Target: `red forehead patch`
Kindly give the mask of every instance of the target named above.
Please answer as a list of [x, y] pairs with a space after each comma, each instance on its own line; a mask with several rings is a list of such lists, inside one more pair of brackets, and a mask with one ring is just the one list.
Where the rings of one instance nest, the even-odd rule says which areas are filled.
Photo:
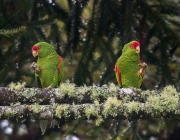
[[136, 49], [137, 45], [138, 46], [140, 47], [140, 43], [136, 41], [134, 43], [130, 45], [130, 47]]
[[32, 50], [37, 51], [41, 49], [41, 46], [34, 46], [33, 45]]

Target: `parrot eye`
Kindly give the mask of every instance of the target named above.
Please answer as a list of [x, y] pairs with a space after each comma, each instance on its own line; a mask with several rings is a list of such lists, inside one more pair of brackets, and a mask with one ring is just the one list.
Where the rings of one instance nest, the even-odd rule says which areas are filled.
[[130, 48], [136, 48], [132, 45], [130, 45]]

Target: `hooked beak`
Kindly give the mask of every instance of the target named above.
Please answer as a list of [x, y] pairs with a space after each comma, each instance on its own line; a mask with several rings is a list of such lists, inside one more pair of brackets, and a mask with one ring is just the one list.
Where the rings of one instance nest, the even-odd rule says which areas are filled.
[[137, 46], [136, 49], [136, 53], [139, 54], [140, 52], [140, 46]]
[[38, 56], [38, 51], [36, 51], [32, 50], [32, 54], [34, 57]]

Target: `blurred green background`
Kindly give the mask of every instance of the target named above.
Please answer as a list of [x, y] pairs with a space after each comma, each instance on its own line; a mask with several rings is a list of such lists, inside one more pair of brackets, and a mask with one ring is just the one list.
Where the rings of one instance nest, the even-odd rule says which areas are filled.
[[[63, 57], [65, 65], [63, 82], [69, 80], [79, 86], [96, 84], [101, 86], [110, 82], [117, 83], [115, 78], [114, 69], [115, 62], [121, 54], [122, 47], [127, 43], [133, 40], [139, 41], [141, 45], [141, 60], [146, 62], [148, 66], [145, 73], [142, 89], [147, 90], [160, 89], [167, 85], [174, 85], [179, 92], [180, 88], [180, 71], [179, 67], [180, 61], [180, 4], [179, 0], [87, 0], [0, 0], [0, 86], [6, 86], [12, 82], [25, 81], [27, 87], [37, 87], [33, 70], [29, 65], [36, 60], [31, 54], [31, 47], [38, 42], [43, 41], [51, 43], [55, 48], [58, 54]], [[38, 123], [32, 121], [21, 123], [10, 122], [6, 120], [1, 120], [0, 127], [1, 132], [0, 139], [21, 140], [21, 139], [34, 140], [38, 139], [47, 140], [51, 139], [56, 140], [64, 139], [67, 140], [73, 140], [80, 139], [84, 140], [95, 139], [131, 139], [132, 131], [125, 131], [126, 128], [129, 128], [129, 122], [126, 121], [108, 120], [97, 127], [93, 121], [85, 121], [65, 123], [60, 124], [60, 129], [56, 126], [53, 128], [49, 128], [44, 136], [39, 135], [41, 134]], [[180, 139], [180, 137], [177, 133], [180, 128], [180, 120], [159, 120], [153, 119], [151, 120], [145, 120], [138, 123], [137, 131], [142, 139], [155, 140]]]

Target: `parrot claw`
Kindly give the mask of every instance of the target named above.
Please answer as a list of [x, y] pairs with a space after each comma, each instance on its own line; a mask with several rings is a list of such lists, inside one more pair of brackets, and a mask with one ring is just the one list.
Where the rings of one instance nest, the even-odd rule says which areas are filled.
[[34, 61], [31, 65], [32, 68], [37, 68], [37, 65]]
[[34, 61], [31, 65], [32, 68], [36, 68], [35, 69], [37, 73], [40, 72], [40, 69]]
[[142, 78], [144, 75], [144, 70], [146, 69], [147, 65], [144, 61], [143, 63], [141, 62], [137, 65], [141, 68], [140, 69], [138, 72], [139, 76], [140, 74]]

